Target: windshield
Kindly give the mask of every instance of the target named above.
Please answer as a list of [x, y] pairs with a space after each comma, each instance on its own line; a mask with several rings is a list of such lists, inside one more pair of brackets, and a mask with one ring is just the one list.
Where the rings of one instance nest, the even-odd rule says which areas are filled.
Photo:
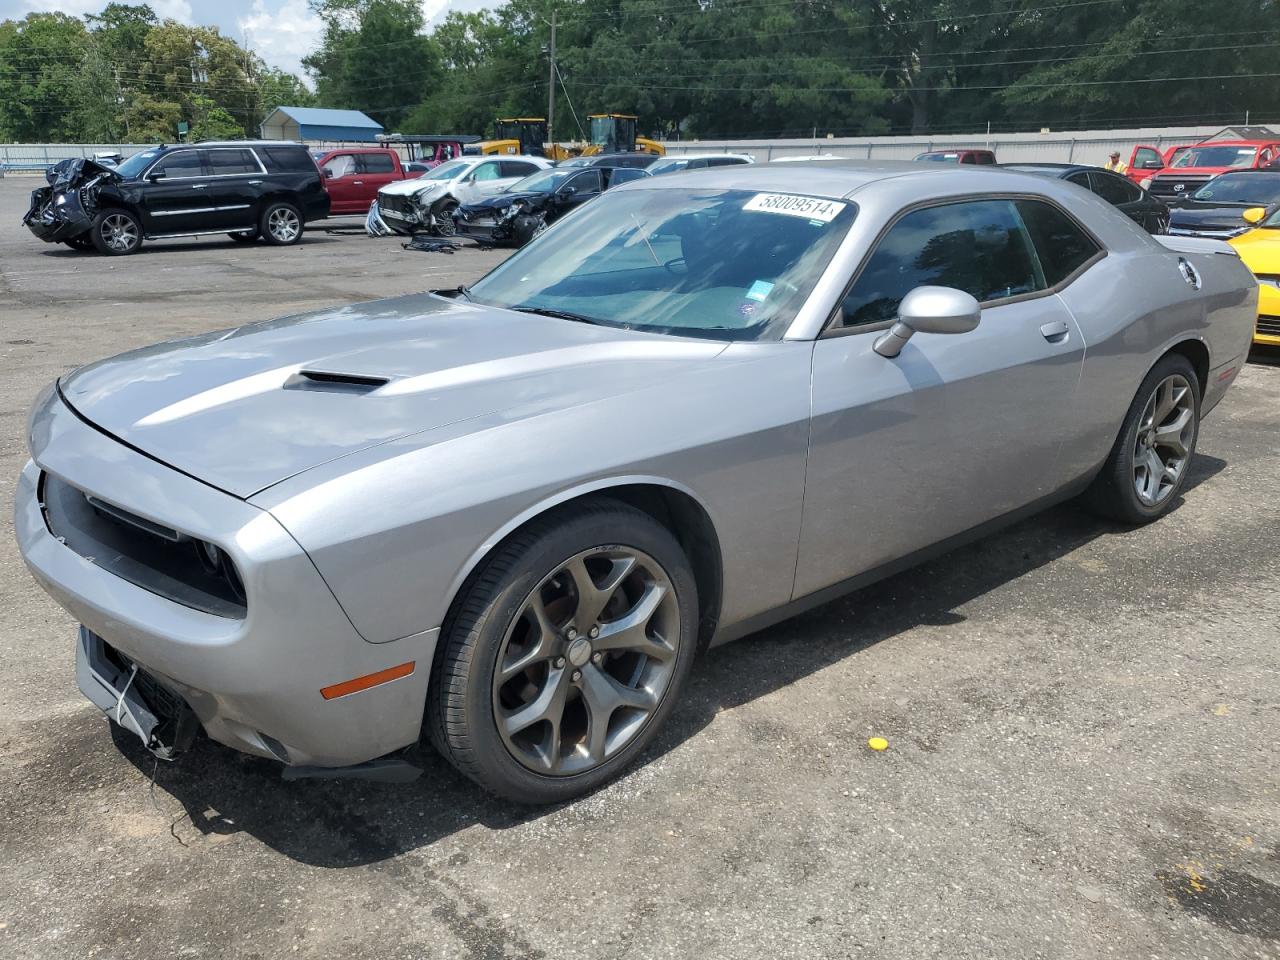
[[1171, 167], [1176, 168], [1205, 167], [1252, 167], [1258, 148], [1251, 146], [1201, 146], [1188, 148], [1172, 160]]
[[449, 180], [463, 173], [472, 165], [472, 161], [459, 159], [446, 162], [435, 167], [417, 178], [425, 180]]
[[1193, 199], [1211, 201], [1218, 203], [1234, 203], [1267, 206], [1280, 200], [1280, 173], [1243, 173], [1225, 174], [1214, 178], [1193, 195]]
[[582, 171], [576, 169], [552, 168], [531, 174], [514, 183], [504, 192], [515, 193], [534, 192], [552, 192], [562, 183], [570, 177]]
[[706, 189], [631, 189], [605, 193], [570, 218], [573, 228], [533, 241], [468, 290], [476, 302], [514, 309], [559, 311], [605, 325], [670, 334], [728, 340], [779, 339], [802, 305], [855, 217], [855, 204], [845, 201], [794, 195]]
[[140, 175], [162, 153], [158, 148], [135, 153], [118, 165], [115, 170], [123, 177], [131, 179]]

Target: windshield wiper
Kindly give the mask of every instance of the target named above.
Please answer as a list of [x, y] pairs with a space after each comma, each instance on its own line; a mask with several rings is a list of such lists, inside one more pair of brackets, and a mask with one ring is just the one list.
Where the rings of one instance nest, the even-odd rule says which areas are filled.
[[596, 325], [606, 325], [603, 321], [589, 316], [556, 309], [532, 306], [516, 306], [509, 308], [516, 311], [553, 318], [573, 321]]

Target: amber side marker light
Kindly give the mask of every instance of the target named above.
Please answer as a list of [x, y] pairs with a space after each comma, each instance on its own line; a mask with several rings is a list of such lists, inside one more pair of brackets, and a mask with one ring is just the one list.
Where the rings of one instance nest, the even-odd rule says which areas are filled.
[[352, 694], [410, 675], [414, 672], [416, 660], [405, 663], [370, 674], [327, 686], [320, 690], [322, 696], [326, 701]]

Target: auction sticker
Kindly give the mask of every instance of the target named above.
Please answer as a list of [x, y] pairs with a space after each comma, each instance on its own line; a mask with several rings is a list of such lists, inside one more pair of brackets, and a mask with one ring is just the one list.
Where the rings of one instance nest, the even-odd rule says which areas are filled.
[[759, 193], [746, 202], [743, 209], [748, 211], [765, 212], [799, 217], [826, 223], [831, 221], [845, 209], [846, 203], [827, 199], [785, 194]]

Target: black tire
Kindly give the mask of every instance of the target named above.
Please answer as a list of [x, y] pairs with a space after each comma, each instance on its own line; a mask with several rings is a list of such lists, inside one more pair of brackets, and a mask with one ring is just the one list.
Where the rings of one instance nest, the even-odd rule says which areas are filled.
[[[1107, 461], [1082, 498], [1089, 508], [1102, 516], [1132, 524], [1145, 524], [1160, 518], [1172, 508], [1184, 486], [1195, 451], [1200, 416], [1201, 386], [1192, 363], [1182, 354], [1172, 353], [1161, 358], [1144, 379], [1126, 414], [1122, 427]], [[1144, 416], [1156, 390], [1171, 378], [1181, 378], [1189, 388], [1187, 396], [1192, 412], [1188, 426], [1189, 440], [1182, 441], [1186, 451], [1177, 479], [1161, 491], [1155, 502], [1147, 502], [1139, 496], [1135, 474]]]
[[119, 208], [108, 208], [99, 212], [94, 219], [89, 235], [93, 247], [101, 254], [111, 256], [121, 256], [133, 254], [140, 248], [143, 240], [143, 230], [139, 219], [129, 211]]
[[272, 245], [294, 245], [301, 241], [303, 233], [304, 223], [302, 216], [297, 207], [290, 203], [282, 201], [275, 201], [266, 206], [259, 219], [258, 234], [265, 243]]
[[512, 229], [512, 234], [517, 246], [523, 246], [546, 229], [545, 217], [534, 215], [520, 215], [515, 218]]
[[[499, 547], [465, 585], [445, 621], [431, 680], [425, 722], [432, 743], [457, 769], [489, 791], [518, 803], [539, 804], [562, 802], [595, 789], [619, 775], [655, 737], [677, 702], [697, 651], [697, 585], [687, 557], [673, 535], [649, 515], [620, 502], [601, 498], [553, 512], [532, 522]], [[509, 631], [514, 629], [534, 592], [574, 557], [599, 547], [635, 549], [659, 564], [673, 590], [672, 622], [679, 623], [680, 636], [660, 699], [639, 728], [612, 756], [581, 772], [553, 775], [539, 773], [517, 759], [498, 730], [496, 669]], [[596, 654], [584, 668], [600, 662]], [[575, 671], [574, 683], [584, 674]]]
[[432, 232], [437, 236], [446, 237], [453, 237], [456, 233], [456, 226], [453, 215], [459, 206], [457, 202], [450, 199], [446, 199], [439, 202], [432, 211], [432, 216], [434, 220], [434, 228]]
[[228, 233], [228, 236], [233, 240], [244, 243], [253, 242], [259, 238], [260, 232], [257, 228]]
[[89, 251], [94, 249], [90, 233], [86, 232], [62, 241], [64, 244], [74, 250], [81, 251]]

